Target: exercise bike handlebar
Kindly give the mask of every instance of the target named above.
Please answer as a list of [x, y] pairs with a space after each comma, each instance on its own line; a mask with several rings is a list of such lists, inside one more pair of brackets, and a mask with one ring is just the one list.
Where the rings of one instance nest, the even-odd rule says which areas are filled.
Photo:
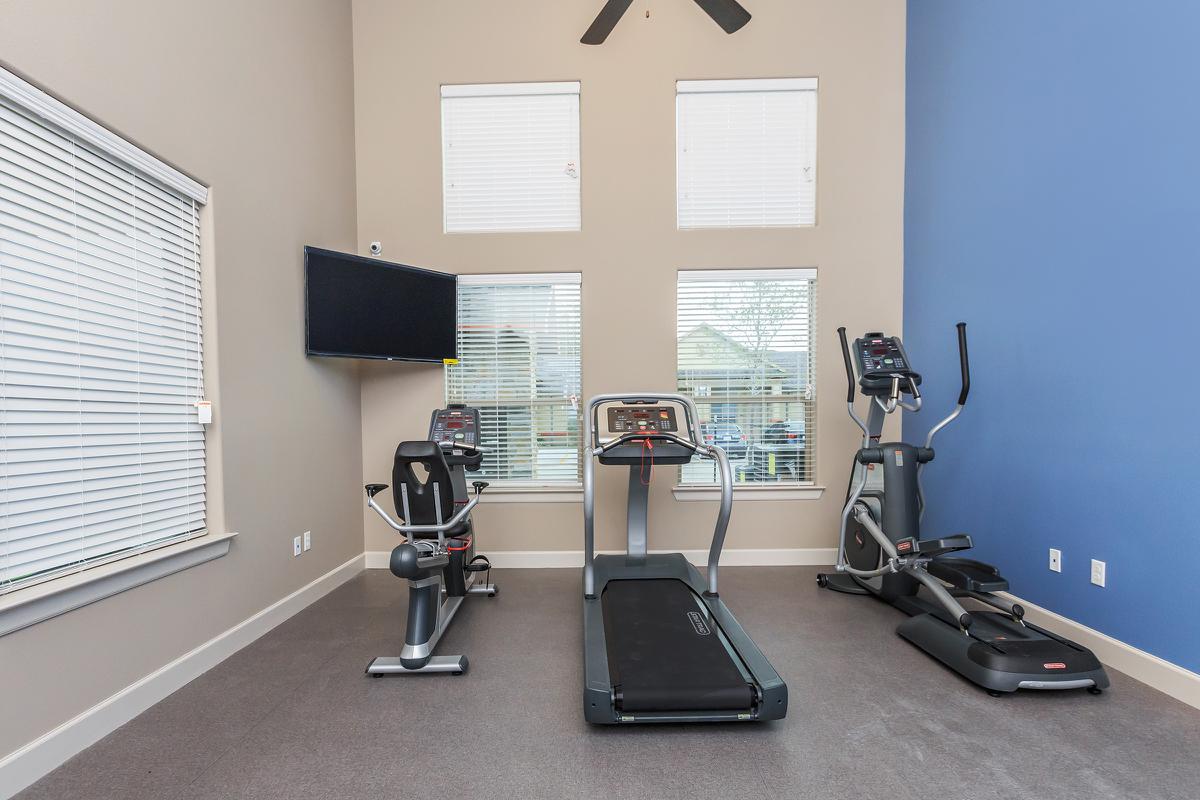
[[367, 486], [368, 498], [368, 505], [395, 530], [404, 534], [427, 533], [434, 533], [443, 534], [462, 523], [470, 514], [479, 501], [485, 484], [476, 481], [476, 494], [446, 522], [434, 525], [415, 525], [395, 521], [375, 500], [373, 496], [382, 490], [377, 488], [373, 493], [371, 489], [381, 485], [373, 484]]
[[475, 453], [483, 454], [487, 452], [486, 448], [458, 441], [451, 442], [441, 442], [440, 445], [444, 450], [451, 450], [458, 449], [468, 451]]

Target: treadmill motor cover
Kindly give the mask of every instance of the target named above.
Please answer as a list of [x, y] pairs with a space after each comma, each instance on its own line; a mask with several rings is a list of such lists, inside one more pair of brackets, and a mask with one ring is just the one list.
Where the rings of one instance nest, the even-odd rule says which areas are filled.
[[602, 597], [610, 676], [621, 711], [752, 710], [756, 692], [733, 659], [705, 605], [684, 582], [674, 579], [641, 579], [608, 581]]

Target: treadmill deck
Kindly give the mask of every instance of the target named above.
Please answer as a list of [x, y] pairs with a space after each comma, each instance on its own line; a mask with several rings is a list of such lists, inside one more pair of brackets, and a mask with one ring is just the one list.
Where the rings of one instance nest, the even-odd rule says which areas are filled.
[[609, 580], [601, 596], [610, 677], [620, 711], [748, 711], [755, 706], [756, 690], [703, 602], [685, 582], [675, 579]]

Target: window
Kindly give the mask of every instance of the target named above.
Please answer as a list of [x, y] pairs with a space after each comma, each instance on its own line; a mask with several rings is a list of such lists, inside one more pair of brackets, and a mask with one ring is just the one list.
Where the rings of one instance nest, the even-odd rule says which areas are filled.
[[[804, 483], [813, 481], [815, 456], [814, 319], [816, 272], [810, 269], [683, 271], [678, 275], [677, 316], [677, 390], [696, 400], [705, 442], [723, 447], [730, 458], [735, 483], [753, 484]], [[682, 485], [711, 485], [718, 481], [714, 463], [698, 459], [681, 469]]]
[[458, 363], [446, 367], [446, 400], [480, 408], [482, 420], [481, 445], [486, 448], [480, 477], [512, 486], [577, 485], [580, 481], [581, 304], [580, 299], [581, 277], [579, 273], [518, 275], [460, 276], [458, 288]]
[[202, 534], [205, 526], [205, 439], [194, 405], [203, 395], [197, 205], [207, 197], [201, 186], [7, 72], [0, 70], [0, 469], [4, 474], [0, 493], [0, 593]]
[[684, 81], [677, 82], [677, 200], [679, 228], [802, 226], [815, 224], [816, 174], [816, 83], [815, 79]]
[[461, 85], [442, 86], [443, 179], [444, 187], [444, 228], [447, 233], [502, 231], [576, 231], [580, 229], [579, 146], [579, 82], [551, 83]]

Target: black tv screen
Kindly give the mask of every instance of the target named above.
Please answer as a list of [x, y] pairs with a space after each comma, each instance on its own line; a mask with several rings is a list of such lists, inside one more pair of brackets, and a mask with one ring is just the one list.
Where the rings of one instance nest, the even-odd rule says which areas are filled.
[[305, 246], [306, 300], [306, 351], [309, 355], [438, 362], [456, 356], [456, 276], [312, 247]]

